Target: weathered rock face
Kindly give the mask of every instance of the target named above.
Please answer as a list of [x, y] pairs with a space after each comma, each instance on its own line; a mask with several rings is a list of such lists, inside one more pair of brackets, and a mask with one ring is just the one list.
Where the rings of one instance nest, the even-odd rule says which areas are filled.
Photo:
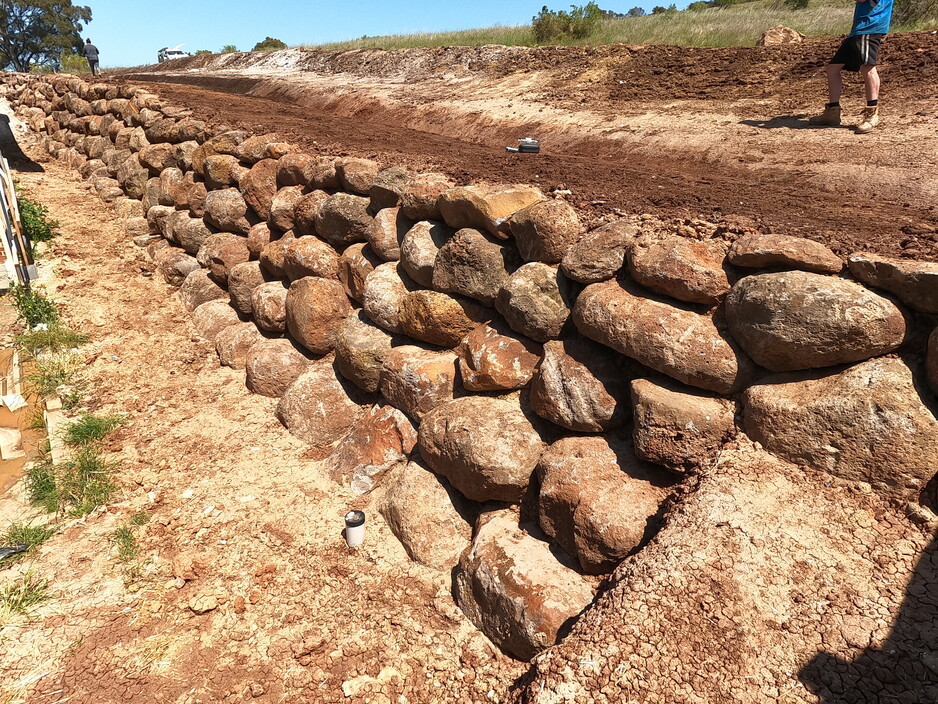
[[259, 163], [264, 160], [272, 160], [276, 162], [291, 151], [291, 146], [287, 143], [278, 140], [272, 135], [259, 135], [246, 138], [239, 146], [238, 155], [241, 160], [251, 164]]
[[363, 390], [372, 393], [378, 390], [385, 355], [391, 350], [393, 339], [391, 335], [373, 324], [364, 312], [357, 311], [350, 314], [338, 329], [335, 342], [335, 367], [347, 379]]
[[203, 170], [206, 185], [209, 189], [214, 190], [237, 185], [239, 175], [242, 167], [236, 157], [229, 155], [211, 155], [205, 159]]
[[199, 335], [210, 342], [214, 342], [218, 334], [226, 327], [240, 324], [241, 322], [236, 311], [230, 306], [226, 300], [217, 299], [208, 301], [195, 308], [193, 312], [192, 322]]
[[636, 281], [652, 290], [686, 302], [715, 305], [730, 291], [730, 283], [724, 267], [727, 245], [719, 240], [698, 241], [680, 237], [671, 237], [661, 240], [637, 243], [632, 247], [629, 259], [629, 271]]
[[430, 290], [419, 290], [406, 293], [402, 300], [399, 313], [399, 322], [404, 332], [409, 336], [425, 342], [443, 347], [452, 348], [459, 344], [463, 337], [480, 324], [491, 320], [491, 311], [472, 300]]
[[368, 195], [379, 173], [380, 168], [377, 162], [366, 159], [350, 157], [344, 157], [335, 160], [334, 164], [337, 176], [343, 189], [362, 195]]
[[260, 340], [249, 349], [245, 359], [246, 379], [247, 388], [254, 393], [265, 396], [277, 398], [281, 397], [286, 390], [308, 367], [310, 360], [292, 341], [286, 338]]
[[396, 467], [405, 464], [417, 441], [417, 433], [410, 421], [402, 412], [390, 406], [376, 405], [369, 409], [340, 442], [323, 463], [333, 480], [359, 494], [367, 493], [373, 490], [387, 473]]
[[520, 394], [509, 397], [495, 398], [476, 396], [460, 398], [441, 405], [423, 417], [419, 432], [420, 455], [434, 471], [446, 477], [465, 497], [478, 501], [519, 501], [530, 480], [535, 467], [545, 445], [521, 407]]
[[848, 260], [849, 269], [855, 278], [871, 286], [889, 291], [907, 305], [916, 310], [927, 313], [938, 313], [938, 263], [904, 260], [864, 252], [851, 255]]
[[309, 187], [314, 189], [327, 190], [335, 190], [341, 187], [337, 173], [335, 159], [327, 157], [319, 157], [314, 160], [310, 172]]
[[456, 186], [446, 175], [435, 173], [419, 174], [409, 180], [401, 195], [401, 208], [407, 218], [414, 221], [441, 221], [442, 217], [439, 206], [439, 199], [445, 192]]
[[232, 267], [228, 274], [227, 283], [232, 305], [242, 315], [249, 316], [253, 313], [252, 295], [255, 288], [268, 281], [258, 261], [250, 261], [238, 264]]
[[239, 264], [249, 261], [250, 255], [246, 242], [246, 238], [228, 233], [217, 233], [206, 238], [199, 250], [197, 258], [202, 265], [207, 267], [215, 279], [221, 282], [226, 282], [231, 268]]
[[315, 190], [304, 195], [295, 203], [293, 213], [294, 230], [297, 236], [316, 235], [316, 221], [321, 211], [323, 206], [330, 196], [325, 190]]
[[263, 159], [252, 166], [250, 170], [241, 178], [239, 186], [246, 202], [262, 220], [267, 220], [271, 212], [271, 205], [277, 192], [277, 180], [278, 164], [275, 159]]
[[365, 311], [373, 322], [392, 333], [402, 333], [403, 329], [400, 322], [400, 308], [406, 294], [417, 287], [396, 262], [389, 262], [378, 266], [366, 277], [362, 303]]
[[223, 299], [228, 300], [228, 293], [210, 278], [208, 270], [199, 269], [189, 273], [179, 290], [180, 299], [187, 310], [191, 312], [204, 303], [216, 299]]
[[410, 345], [402, 345], [382, 353], [383, 363], [379, 383], [381, 393], [389, 403], [418, 422], [433, 409], [453, 399], [459, 388], [455, 354], [447, 351], [433, 351]]
[[640, 231], [637, 225], [624, 221], [615, 221], [588, 233], [566, 251], [561, 262], [561, 271], [570, 279], [587, 284], [600, 282], [613, 278], [623, 266], [633, 243], [639, 235]]
[[579, 337], [574, 337], [561, 341], [549, 341], [544, 346], [544, 356], [532, 381], [530, 401], [532, 410], [541, 417], [570, 430], [585, 432], [600, 432], [623, 426], [630, 420], [629, 400], [631, 372], [628, 360], [607, 347]]
[[493, 391], [518, 389], [527, 385], [533, 376], [543, 353], [540, 345], [511, 331], [501, 324], [479, 325], [463, 339], [457, 349], [460, 375], [465, 388], [472, 391]]
[[295, 238], [292, 233], [288, 232], [278, 239], [271, 240], [260, 249], [259, 260], [263, 269], [274, 278], [281, 279], [288, 278], [285, 268], [286, 256], [288, 248], [291, 247], [291, 243]]
[[611, 572], [621, 560], [636, 550], [648, 537], [660, 505], [665, 498], [671, 481], [662, 470], [650, 466], [637, 459], [625, 439], [610, 436], [566, 437], [553, 444], [544, 452], [537, 466], [540, 488], [538, 518], [541, 528], [567, 552], [576, 558], [585, 573], [602, 574]]
[[938, 467], [938, 421], [919, 396], [911, 370], [899, 359], [881, 358], [855, 365], [842, 372], [823, 376], [817, 374], [785, 374], [767, 378], [764, 383], [750, 387], [743, 394], [744, 424], [746, 432], [768, 450], [792, 462], [806, 465], [852, 481], [863, 481], [873, 485], [876, 490], [901, 499], [916, 500], [925, 484], [934, 476]]
[[322, 238], [338, 249], [343, 249], [349, 245], [358, 242], [366, 242], [369, 227], [373, 217], [368, 213], [369, 199], [364, 197], [340, 192], [328, 197], [323, 203], [315, 220], [315, 231]]
[[371, 200], [371, 206], [373, 210], [378, 210], [398, 207], [403, 193], [408, 183], [414, 177], [414, 173], [402, 167], [396, 166], [381, 171], [375, 179], [368, 193]]
[[240, 234], [247, 235], [251, 227], [257, 220], [239, 191], [233, 188], [211, 191], [206, 195], [203, 218], [205, 222], [224, 231]]
[[829, 248], [815, 241], [792, 236], [756, 234], [741, 237], [730, 246], [727, 259], [735, 266], [754, 268], [782, 267], [824, 274], [837, 274], [843, 269], [843, 262]]
[[430, 221], [417, 222], [405, 235], [400, 245], [400, 259], [402, 267], [411, 278], [422, 286], [431, 288], [435, 262], [441, 248], [453, 234], [452, 230], [441, 223]]
[[938, 396], [938, 328], [935, 328], [929, 337], [927, 345], [926, 362], [927, 377], [934, 393]]
[[278, 161], [278, 168], [277, 179], [278, 185], [282, 187], [295, 186], [305, 187], [309, 185], [317, 158], [309, 155], [295, 152], [282, 156]]
[[342, 383], [333, 372], [331, 356], [312, 361], [307, 368], [284, 393], [277, 407], [277, 417], [291, 433], [318, 450], [327, 449], [346, 435], [367, 410], [359, 403], [367, 400], [359, 391]]
[[296, 204], [305, 196], [303, 186], [282, 187], [272, 199], [267, 223], [276, 230], [285, 231], [293, 229], [295, 224], [294, 213]]
[[357, 243], [346, 248], [339, 259], [338, 276], [348, 296], [360, 304], [364, 299], [365, 280], [374, 268], [382, 263], [381, 259], [376, 256], [370, 246], [365, 243]]
[[535, 536], [540, 533], [532, 526], [519, 527], [517, 514], [507, 510], [487, 514], [479, 519], [472, 547], [463, 554], [458, 566], [454, 585], [457, 603], [470, 620], [492, 641], [506, 652], [522, 660], [529, 660], [538, 652], [554, 644], [562, 627], [571, 619], [575, 618], [592, 602], [593, 593], [586, 581], [570, 567], [558, 561], [547, 542]]
[[[193, 218], [189, 217], [174, 224], [173, 229], [174, 238], [186, 251], [194, 254], [198, 253], [204, 243], [213, 233], [211, 229], [207, 226], [201, 218]], [[183, 213], [186, 211], [178, 211], [177, 212]]]
[[905, 340], [906, 322], [902, 311], [889, 300], [853, 282], [806, 272], [793, 271], [749, 276], [737, 283], [727, 298], [726, 317], [733, 336], [755, 362], [774, 371], [809, 369], [863, 360], [895, 350]]
[[259, 258], [262, 251], [272, 240], [277, 238], [273, 237], [268, 223], [259, 223], [251, 227], [246, 238], [246, 243], [253, 259]]
[[523, 259], [529, 262], [538, 261], [551, 264], [559, 264], [568, 250], [576, 244], [584, 235], [584, 229], [575, 210], [563, 200], [548, 200], [536, 203], [517, 212], [511, 216], [508, 226]]
[[238, 156], [238, 147], [248, 136], [247, 132], [240, 130], [238, 131], [229, 131], [215, 136], [201, 144], [192, 154], [192, 167], [198, 173], [203, 174], [205, 161], [210, 156], [214, 154], [226, 154], [233, 156]]
[[539, 190], [526, 186], [501, 186], [474, 185], [450, 189], [442, 194], [438, 201], [441, 215], [445, 223], [454, 229], [473, 228], [485, 230], [494, 235], [504, 237], [508, 229], [508, 218], [516, 212], [543, 200], [544, 196]]
[[513, 271], [521, 265], [521, 259], [513, 248], [502, 245], [477, 230], [465, 228], [458, 231], [442, 245], [438, 252], [432, 269], [431, 284], [435, 290], [461, 295], [479, 301], [488, 306], [492, 306], [499, 292]]
[[145, 195], [147, 182], [150, 177], [149, 170], [141, 164], [138, 155], [134, 154], [122, 162], [117, 170], [116, 177], [128, 196], [134, 198], [141, 198]]
[[581, 333], [626, 355], [649, 367], [689, 385], [723, 394], [733, 393], [748, 383], [754, 373], [752, 362], [719, 330], [712, 316], [699, 314], [632, 294], [614, 281], [589, 285], [579, 296], [573, 311], [573, 320]]
[[559, 338], [570, 316], [571, 293], [569, 284], [555, 267], [541, 263], [530, 263], [521, 267], [511, 275], [496, 298], [495, 307], [505, 318], [512, 329], [539, 342]]
[[462, 552], [469, 546], [472, 532], [471, 527], [460, 514], [466, 512], [465, 501], [444, 479], [416, 462], [412, 462], [393, 471], [388, 477], [386, 493], [379, 509], [393, 532], [413, 560], [430, 567], [447, 571], [456, 565]]
[[245, 322], [227, 327], [220, 332], [215, 339], [216, 352], [222, 365], [239, 370], [245, 368], [248, 352], [255, 344], [266, 339], [254, 323]]
[[317, 276], [322, 278], [337, 279], [339, 270], [339, 255], [331, 246], [314, 236], [295, 237], [282, 245], [283, 256], [282, 269], [288, 278], [295, 280], [309, 276]]
[[261, 329], [269, 332], [282, 333], [286, 331], [286, 320], [287, 314], [286, 305], [288, 290], [280, 280], [258, 284], [252, 291], [251, 296], [252, 313], [256, 324]]
[[372, 249], [382, 260], [388, 262], [400, 260], [400, 246], [406, 233], [416, 224], [405, 216], [399, 207], [387, 207], [378, 211], [369, 227], [367, 235], [368, 242]]
[[170, 285], [176, 287], [181, 286], [187, 276], [192, 272], [198, 269], [200, 265], [195, 258], [178, 250], [172, 249], [165, 255], [158, 258], [158, 263], [157, 270], [166, 282]]
[[633, 440], [636, 454], [643, 459], [679, 473], [701, 471], [716, 459], [720, 450], [735, 434], [735, 403], [729, 400], [706, 396], [687, 388], [679, 390], [663, 386], [646, 379], [637, 379], [632, 382], [631, 393], [633, 408]]
[[293, 338], [315, 354], [325, 354], [333, 349], [337, 332], [342, 323], [352, 310], [341, 284], [337, 281], [310, 276], [294, 281], [289, 288], [286, 299], [286, 326]]

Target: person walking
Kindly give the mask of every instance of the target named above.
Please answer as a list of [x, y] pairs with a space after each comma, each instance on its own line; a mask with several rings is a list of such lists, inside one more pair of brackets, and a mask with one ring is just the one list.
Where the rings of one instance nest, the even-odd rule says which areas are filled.
[[867, 103], [860, 122], [855, 129], [857, 134], [868, 134], [880, 123], [878, 104], [880, 81], [876, 66], [879, 49], [882, 40], [889, 30], [894, 0], [856, 0], [852, 29], [832, 58], [826, 68], [829, 96], [829, 100], [822, 114], [810, 119], [813, 124], [838, 127], [841, 123], [841, 112], [840, 99], [843, 87], [842, 71], [859, 72], [864, 82]]
[[83, 54], [87, 61], [93, 75], [96, 76], [99, 74], [98, 63], [99, 65], [99, 53], [97, 47], [93, 45], [89, 37], [83, 47]]

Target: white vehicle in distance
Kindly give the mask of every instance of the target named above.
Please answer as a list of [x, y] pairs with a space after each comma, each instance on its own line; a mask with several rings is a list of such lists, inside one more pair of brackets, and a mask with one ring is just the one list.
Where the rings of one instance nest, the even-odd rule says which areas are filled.
[[158, 62], [162, 63], [167, 60], [185, 57], [187, 57], [188, 53], [181, 51], [182, 44], [181, 44], [173, 48], [164, 47], [159, 50], [158, 55]]

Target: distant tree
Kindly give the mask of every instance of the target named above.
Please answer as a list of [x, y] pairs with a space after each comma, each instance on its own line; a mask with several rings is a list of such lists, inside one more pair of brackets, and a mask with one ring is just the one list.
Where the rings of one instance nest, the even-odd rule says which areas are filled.
[[[220, 53], [224, 54], [229, 53], [234, 53], [238, 52], [237, 46], [229, 44], [221, 47]], [[258, 50], [256, 46], [254, 50]]]
[[699, 11], [707, 9], [711, 7], [710, 1], [702, 0], [696, 0], [688, 5], [687, 10], [694, 11]]
[[0, 0], [0, 68], [12, 67], [16, 71], [24, 72], [37, 64], [57, 68], [65, 50], [80, 52], [82, 44], [81, 33], [83, 23], [91, 22], [92, 16], [91, 9], [86, 6], [73, 6], [70, 0]]
[[69, 49], [62, 53], [59, 62], [59, 69], [62, 73], [66, 73], [75, 75], [80, 74], [90, 73], [90, 68], [87, 61], [84, 56]]
[[652, 10], [652, 14], [655, 15], [663, 14], [667, 12], [667, 8], [666, 8], [662, 6], [655, 6]]
[[646, 11], [642, 8], [636, 6], [627, 11], [627, 17], [641, 17], [646, 15]]
[[193, 56], [206, 55], [210, 55], [214, 53], [211, 50], [205, 49], [194, 51]]
[[601, 15], [603, 19], [621, 19], [627, 17], [627, 15], [613, 11], [605, 10], [600, 10]]
[[251, 51], [271, 51], [288, 48], [286, 43], [278, 39], [270, 37], [266, 37], [263, 41], [257, 43]]
[[536, 43], [543, 43], [554, 40], [563, 39], [582, 39], [590, 35], [602, 18], [602, 11], [595, 2], [590, 2], [583, 6], [572, 5], [570, 12], [550, 10], [547, 6], [543, 6], [539, 14], [532, 18], [532, 29]]

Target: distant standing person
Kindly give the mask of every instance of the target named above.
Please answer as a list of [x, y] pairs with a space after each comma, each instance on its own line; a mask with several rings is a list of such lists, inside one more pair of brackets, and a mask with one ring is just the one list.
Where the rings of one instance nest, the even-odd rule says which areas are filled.
[[97, 48], [91, 41], [89, 37], [83, 47], [83, 54], [87, 61], [93, 75], [96, 76], [99, 74], [98, 66], [99, 62], [99, 53]]
[[856, 134], [870, 133], [880, 122], [878, 107], [880, 80], [876, 66], [880, 43], [889, 30], [894, 0], [856, 0], [852, 29], [835, 54], [826, 68], [829, 93], [829, 100], [822, 114], [810, 120], [815, 124], [837, 126], [841, 125], [841, 112], [840, 99], [843, 87], [842, 71], [859, 72], [864, 81], [867, 103], [860, 123], [856, 128]]

